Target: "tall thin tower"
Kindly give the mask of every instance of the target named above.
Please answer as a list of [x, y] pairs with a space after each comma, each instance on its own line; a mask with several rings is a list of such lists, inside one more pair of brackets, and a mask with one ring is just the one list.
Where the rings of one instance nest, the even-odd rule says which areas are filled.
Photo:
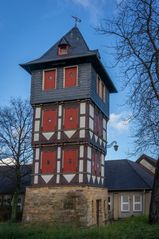
[[100, 56], [98, 50], [90, 50], [76, 25], [44, 54], [40, 58], [21, 65], [27, 72], [31, 74], [31, 104], [34, 110], [33, 123], [33, 130], [32, 145], [34, 153], [32, 182], [32, 186], [27, 188], [25, 202], [23, 220], [31, 222], [48, 222], [61, 224], [70, 223], [75, 223], [76, 225], [87, 226], [105, 223], [107, 212], [107, 190], [104, 186], [104, 159], [106, 154], [107, 134], [107, 124], [109, 117], [109, 93], [116, 93], [116, 89], [100, 60]]

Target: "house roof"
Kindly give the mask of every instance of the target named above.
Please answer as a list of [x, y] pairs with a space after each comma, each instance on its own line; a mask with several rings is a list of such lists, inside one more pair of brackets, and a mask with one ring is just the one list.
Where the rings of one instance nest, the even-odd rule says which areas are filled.
[[[46, 52], [39, 58], [24, 64], [20, 64], [20, 66], [24, 68], [27, 72], [31, 73], [34, 70], [43, 68], [52, 67], [62, 64], [65, 64], [71, 60], [75, 61], [77, 58], [80, 62], [87, 61], [92, 61], [92, 64], [96, 66], [96, 68], [102, 76], [111, 94], [112, 93], [118, 92], [117, 91], [114, 85], [100, 60], [100, 58], [98, 50], [90, 50], [85, 41], [81, 33], [77, 27], [74, 27], [67, 33], [58, 41]], [[65, 55], [58, 55], [58, 46], [62, 44], [68, 44], [69, 46], [69, 54]]]
[[[0, 166], [0, 194], [11, 194], [15, 192], [16, 182], [15, 174], [15, 170], [14, 166]], [[32, 166], [30, 165], [25, 165], [21, 166], [21, 174], [26, 176], [22, 177], [22, 182], [20, 188], [20, 192], [23, 193], [25, 192], [26, 187], [30, 185], [31, 183], [31, 176]]]
[[139, 162], [144, 159], [148, 162], [153, 166], [156, 167], [157, 161], [157, 160], [145, 154], [142, 154], [136, 161], [137, 163], [141, 163]]
[[113, 191], [123, 191], [128, 190], [126, 191], [135, 190], [150, 190], [152, 189], [153, 181], [153, 176], [148, 172], [139, 164], [135, 162], [125, 159], [121, 159], [123, 160], [109, 160], [105, 162], [105, 186], [108, 187], [108, 190]]

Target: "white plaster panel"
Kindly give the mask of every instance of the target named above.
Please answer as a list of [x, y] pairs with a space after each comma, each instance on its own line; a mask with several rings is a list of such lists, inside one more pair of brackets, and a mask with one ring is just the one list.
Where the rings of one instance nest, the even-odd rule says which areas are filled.
[[61, 157], [61, 147], [58, 147], [57, 152], [57, 158], [60, 159]]
[[34, 133], [34, 141], [39, 141], [39, 133]]
[[103, 117], [103, 129], [107, 130], [106, 129], [107, 127], [106, 126], [106, 121]]
[[40, 150], [41, 149], [37, 148], [35, 150], [35, 160], [39, 160]]
[[35, 119], [41, 118], [40, 117], [41, 113], [41, 108], [39, 107], [38, 106], [35, 110]]
[[58, 140], [62, 139], [61, 138], [61, 132], [58, 132], [57, 137]]
[[89, 183], [91, 178], [91, 175], [88, 174], [87, 177]]
[[105, 130], [103, 130], [103, 138], [106, 142], [107, 136], [107, 134]]
[[59, 117], [62, 116], [62, 105], [59, 105], [58, 111], [58, 115]]
[[79, 171], [82, 172], [83, 172], [83, 160], [79, 160]]
[[56, 183], [60, 183], [60, 175], [57, 175], [56, 179]]
[[73, 178], [75, 175], [76, 174], [63, 174], [63, 175], [68, 182], [71, 182]]
[[94, 128], [94, 124], [93, 119], [89, 118], [89, 127], [93, 132]]
[[92, 156], [92, 148], [88, 146], [87, 149], [87, 156], [90, 160]]
[[50, 174], [52, 175], [41, 175], [41, 176], [45, 182], [46, 183], [48, 183], [54, 175]]
[[105, 165], [104, 164], [104, 161], [105, 157], [103, 153], [101, 156], [101, 164]]
[[61, 130], [61, 126], [62, 120], [60, 117], [58, 120], [58, 130]]
[[85, 136], [85, 130], [80, 130], [80, 138], [84, 138]]
[[90, 173], [91, 173], [91, 161], [87, 160], [87, 172]]
[[[104, 166], [101, 166], [101, 177], [104, 177]], [[120, 170], [120, 169], [119, 168], [119, 170]]]
[[84, 146], [82, 145], [80, 145], [80, 158], [84, 157]]
[[94, 134], [90, 131], [89, 130], [90, 139], [92, 139], [93, 135]]
[[94, 184], [95, 182], [96, 176], [92, 176], [93, 182]]
[[40, 120], [35, 120], [34, 125], [34, 131], [39, 131], [40, 127]]
[[80, 103], [80, 114], [85, 114], [86, 112], [86, 103]]
[[104, 179], [101, 179], [103, 185], [104, 182]]
[[83, 181], [83, 174], [79, 174], [79, 183], [82, 183]]
[[60, 161], [57, 161], [57, 173], [60, 173]]
[[64, 132], [68, 138], [71, 138], [74, 134], [76, 131], [77, 130], [66, 130], [68, 131], [64, 131]]
[[38, 184], [38, 176], [36, 174], [34, 177], [34, 184]]
[[90, 103], [89, 108], [89, 114], [93, 119], [94, 117], [94, 108]]
[[80, 117], [80, 128], [85, 128], [85, 127], [86, 121], [85, 123], [86, 119], [85, 121], [85, 116], [81, 116], [83, 117]]
[[45, 132], [42, 133], [44, 137], [48, 140], [53, 136], [54, 132], [46, 132], [44, 133]]
[[38, 174], [39, 172], [39, 162], [35, 162], [35, 169], [34, 170], [35, 174]]

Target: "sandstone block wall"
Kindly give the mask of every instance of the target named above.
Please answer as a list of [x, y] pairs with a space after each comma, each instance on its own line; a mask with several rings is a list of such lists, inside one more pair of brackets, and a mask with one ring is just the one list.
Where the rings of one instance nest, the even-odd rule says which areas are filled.
[[25, 201], [23, 215], [23, 221], [25, 222], [36, 223], [40, 222], [41, 223], [64, 224], [74, 224], [78, 226], [90, 226], [98, 224], [101, 225], [105, 224], [108, 215], [107, 210], [107, 189], [105, 188], [88, 187], [88, 186], [83, 187], [81, 186], [64, 186], [62, 187], [28, 187], [26, 191]]

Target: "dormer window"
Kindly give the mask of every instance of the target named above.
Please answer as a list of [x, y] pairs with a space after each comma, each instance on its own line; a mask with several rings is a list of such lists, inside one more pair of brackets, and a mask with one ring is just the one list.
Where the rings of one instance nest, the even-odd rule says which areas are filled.
[[60, 45], [58, 48], [58, 55], [64, 55], [68, 54], [68, 45], [64, 44], [66, 45]]
[[58, 45], [58, 54], [59, 56], [63, 55], [67, 55], [68, 53], [68, 52], [70, 45], [66, 38], [63, 37], [60, 41]]

